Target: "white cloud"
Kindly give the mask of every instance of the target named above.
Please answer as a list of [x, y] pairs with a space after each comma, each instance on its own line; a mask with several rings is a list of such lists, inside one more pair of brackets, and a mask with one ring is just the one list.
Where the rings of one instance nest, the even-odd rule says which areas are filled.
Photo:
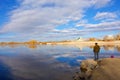
[[120, 26], [120, 21], [114, 21], [112, 22], [104, 22], [97, 24], [86, 24], [85, 27], [88, 28], [102, 28], [115, 27], [113, 28], [118, 27]]
[[84, 27], [83, 32], [94, 32], [103, 31], [107, 31], [120, 30], [120, 21], [115, 21], [111, 22], [102, 22], [97, 24], [93, 24], [85, 23], [86, 24], [81, 23], [83, 24], [79, 23], [75, 26], [81, 27], [82, 25]]
[[107, 6], [105, 5], [109, 3], [113, 0], [92, 0], [92, 4], [93, 3], [95, 8], [100, 8], [104, 6]]
[[[11, 32], [15, 33], [15, 37], [19, 37], [19, 38], [23, 37], [27, 39], [36, 38], [36, 39], [47, 40], [51, 38], [51, 36], [55, 35], [62, 39], [64, 37], [62, 36], [60, 37], [61, 34], [67, 35], [69, 38], [74, 34], [71, 34], [72, 30], [66, 30], [68, 31], [62, 30], [57, 33], [53, 34], [54, 33], [54, 29], [59, 25], [64, 24], [72, 20], [74, 21], [82, 19], [84, 17], [84, 13], [87, 8], [91, 7], [100, 8], [104, 6], [110, 2], [110, 0], [74, 0], [63, 0], [65, 1], [59, 0], [24, 0], [22, 1], [21, 2], [20, 7], [19, 7], [11, 12], [10, 17], [10, 21], [6, 24], [5, 24], [3, 28], [0, 32], [4, 33]], [[66, 35], [64, 38], [68, 39], [67, 38]], [[76, 33], [80, 31], [75, 32], [74, 30], [75, 34]], [[64, 34], [65, 33], [67, 34]]]
[[118, 17], [116, 13], [114, 12], [99, 12], [95, 15], [94, 19], [97, 20], [114, 20]]

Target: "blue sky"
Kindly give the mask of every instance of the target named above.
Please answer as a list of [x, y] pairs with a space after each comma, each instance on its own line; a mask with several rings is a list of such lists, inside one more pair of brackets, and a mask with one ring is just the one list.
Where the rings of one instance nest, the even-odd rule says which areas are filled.
[[0, 0], [0, 41], [25, 41], [33, 39], [40, 41], [49, 41], [68, 40], [76, 39], [79, 37], [87, 38], [92, 37], [101, 38], [106, 35], [113, 35], [120, 34], [120, 9], [119, 4], [120, 6], [119, 0], [64, 0], [64, 2], [61, 0]]

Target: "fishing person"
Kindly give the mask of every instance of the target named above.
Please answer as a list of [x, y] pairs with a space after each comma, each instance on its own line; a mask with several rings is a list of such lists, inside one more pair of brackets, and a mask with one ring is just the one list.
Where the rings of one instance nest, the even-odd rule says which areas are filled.
[[98, 60], [99, 58], [100, 47], [97, 42], [96, 44], [95, 42], [95, 45], [93, 49], [94, 55], [94, 60]]

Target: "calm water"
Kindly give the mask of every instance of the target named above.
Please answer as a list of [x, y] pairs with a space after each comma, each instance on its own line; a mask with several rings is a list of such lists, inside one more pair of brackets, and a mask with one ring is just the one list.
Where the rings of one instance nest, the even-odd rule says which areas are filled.
[[[92, 50], [92, 46], [88, 47], [81, 47], [69, 46], [55, 45], [53, 46], [49, 45], [27, 46], [23, 45], [19, 46], [12, 45], [10, 46], [0, 46], [0, 80], [72, 80], [72, 77], [76, 71], [79, 71], [79, 67], [81, 60], [90, 59], [92, 59], [94, 55], [93, 54]], [[116, 57], [120, 57], [120, 45], [112, 46], [114, 45], [110, 45], [106, 46], [103, 46], [101, 47], [100, 58], [109, 57], [112, 55], [113, 55]]]

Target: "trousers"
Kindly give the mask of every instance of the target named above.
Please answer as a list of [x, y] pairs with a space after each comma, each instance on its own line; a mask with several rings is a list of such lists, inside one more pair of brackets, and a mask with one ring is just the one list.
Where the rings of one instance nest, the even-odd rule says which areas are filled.
[[98, 52], [94, 52], [94, 60], [98, 60], [99, 59], [99, 55]]

